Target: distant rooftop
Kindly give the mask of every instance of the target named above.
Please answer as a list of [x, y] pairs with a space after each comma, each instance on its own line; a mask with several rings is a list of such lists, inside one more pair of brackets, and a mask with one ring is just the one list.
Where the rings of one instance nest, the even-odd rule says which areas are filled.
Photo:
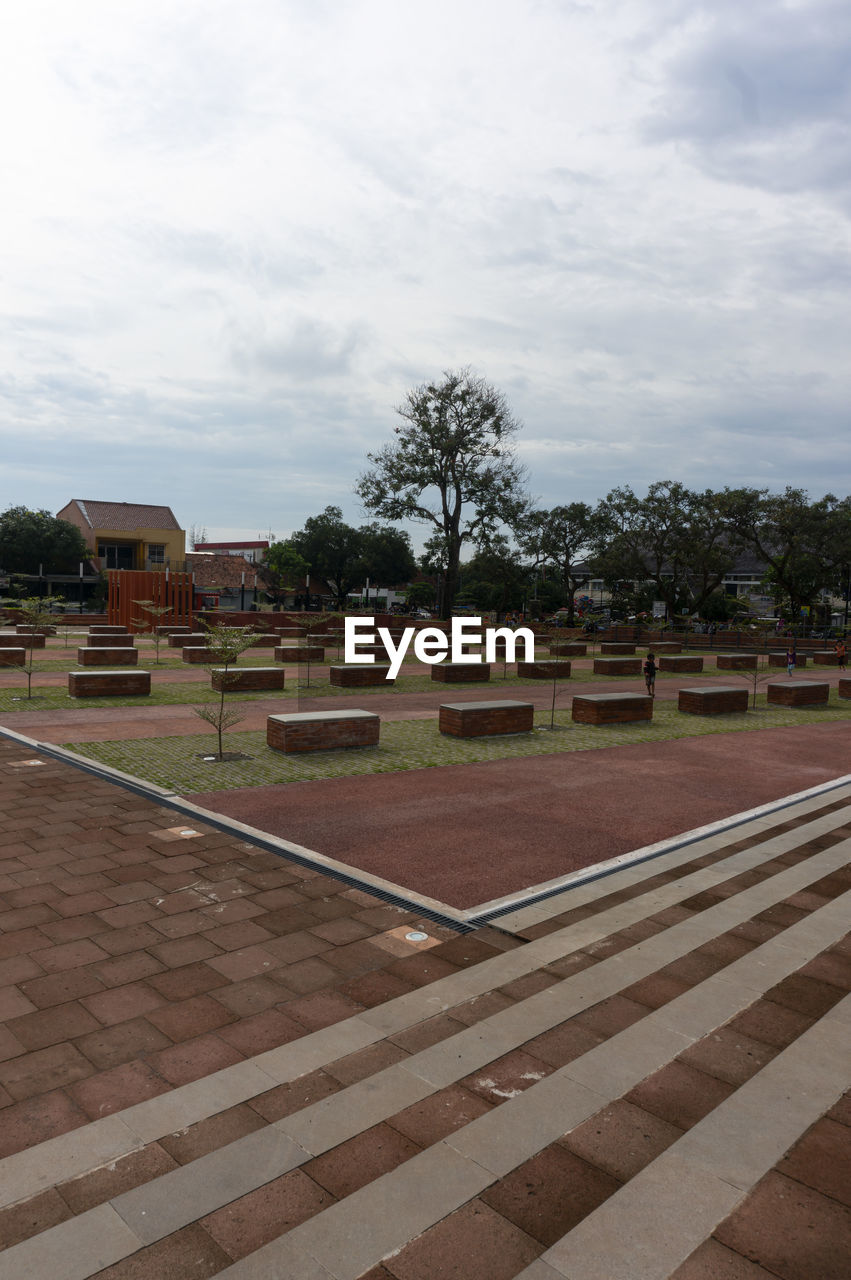
[[182, 529], [170, 508], [166, 506], [92, 500], [72, 499], [70, 504], [77, 507], [89, 527], [93, 529], [110, 529], [132, 532], [141, 528]]

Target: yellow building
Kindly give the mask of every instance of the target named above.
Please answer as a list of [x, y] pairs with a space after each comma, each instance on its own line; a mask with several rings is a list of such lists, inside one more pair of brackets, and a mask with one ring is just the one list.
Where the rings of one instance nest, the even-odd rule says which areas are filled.
[[101, 570], [116, 569], [153, 570], [169, 568], [182, 571], [185, 567], [185, 531], [181, 529], [171, 509], [166, 506], [73, 499], [61, 510], [56, 513], [57, 517], [73, 524], [81, 531], [92, 554], [92, 558]]

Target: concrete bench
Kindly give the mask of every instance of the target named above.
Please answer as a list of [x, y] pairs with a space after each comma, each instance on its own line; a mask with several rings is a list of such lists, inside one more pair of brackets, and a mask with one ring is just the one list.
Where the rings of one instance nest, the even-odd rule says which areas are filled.
[[267, 718], [267, 744], [271, 749], [291, 753], [377, 745], [379, 740], [380, 716], [360, 709], [350, 710], [272, 715]]
[[851, 678], [840, 677], [838, 684], [838, 697], [845, 699], [851, 699]]
[[22, 647], [5, 647], [0, 649], [0, 667], [17, 667], [26, 665], [26, 660], [27, 650]]
[[473, 664], [445, 662], [431, 664], [431, 677], [432, 681], [451, 683], [482, 682], [490, 680], [491, 667], [490, 663], [477, 663]]
[[181, 648], [187, 645], [206, 645], [208, 637], [206, 632], [171, 632], [168, 637], [167, 644], [169, 648]]
[[519, 678], [538, 679], [569, 678], [571, 673], [571, 662], [567, 660], [554, 659], [531, 662], [517, 662], [517, 674]]
[[574, 657], [585, 656], [587, 653], [587, 644], [583, 642], [573, 641], [566, 641], [560, 642], [551, 638], [547, 642], [548, 652], [555, 657]]
[[206, 645], [198, 644], [184, 646], [181, 650], [181, 658], [184, 663], [201, 665], [215, 661], [221, 661], [221, 656]]
[[606, 676], [630, 676], [641, 675], [642, 669], [642, 662], [641, 658], [617, 657], [594, 658], [593, 665], [594, 674]]
[[687, 714], [700, 715], [712, 715], [747, 712], [749, 703], [749, 692], [747, 687], [715, 687], [683, 689], [678, 692], [678, 710]]
[[28, 649], [43, 649], [46, 645], [46, 636], [42, 633], [34, 633], [16, 632], [0, 635], [0, 647], [11, 648], [18, 648], [23, 644]]
[[465, 738], [530, 732], [533, 728], [534, 712], [533, 704], [518, 701], [505, 700], [444, 704], [439, 707], [439, 732], [450, 736]]
[[634, 643], [622, 642], [603, 642], [600, 646], [600, 653], [604, 655], [634, 655], [636, 651], [636, 646]]
[[238, 670], [218, 668], [211, 671], [211, 689], [221, 692], [223, 688], [227, 692], [238, 692], [262, 690], [282, 691], [285, 686], [285, 671], [279, 667], [255, 667]]
[[648, 643], [648, 649], [658, 656], [661, 655], [674, 655], [682, 653], [682, 643], [675, 641], [661, 641], [654, 643]]
[[68, 695], [74, 697], [150, 696], [151, 688], [151, 672], [142, 670], [133, 671], [100, 671], [96, 672], [72, 671], [68, 673]]
[[653, 713], [653, 698], [645, 694], [627, 693], [625, 694], [590, 694], [574, 696], [572, 703], [572, 720], [580, 724], [599, 725], [651, 720]]
[[277, 646], [274, 650], [274, 657], [276, 661], [293, 663], [312, 662], [322, 662], [324, 658], [324, 649], [319, 646], [304, 644], [286, 644]]
[[784, 682], [768, 683], [766, 687], [767, 703], [788, 707], [805, 707], [825, 704], [829, 701], [830, 684], [811, 680], [803, 681], [789, 680]]
[[703, 657], [687, 655], [683, 656], [661, 654], [658, 659], [658, 670], [665, 672], [698, 673], [703, 671]]
[[126, 626], [117, 624], [91, 624], [88, 628], [89, 635], [120, 635], [127, 634], [128, 630]]
[[812, 652], [813, 664], [823, 666], [834, 666], [838, 665], [838, 659], [834, 650], [818, 650]]
[[332, 665], [329, 669], [330, 685], [347, 688], [379, 686], [395, 684], [395, 680], [389, 680], [390, 664], [353, 664], [349, 665]]
[[754, 654], [736, 653], [734, 654], [720, 654], [716, 656], [716, 666], [718, 670], [756, 670], [758, 666], [758, 655]]
[[[786, 652], [770, 652], [768, 658], [768, 663], [770, 667], [777, 668], [786, 668], [787, 664]], [[796, 653], [795, 670], [805, 668], [807, 664], [807, 656], [800, 653]]]
[[97, 666], [137, 666], [139, 656], [137, 649], [129, 647], [81, 648], [77, 649], [77, 660], [79, 665], [84, 667]]
[[135, 639], [133, 635], [125, 633], [105, 634], [95, 634], [89, 633], [87, 637], [87, 647], [92, 649], [97, 648], [134, 648]]

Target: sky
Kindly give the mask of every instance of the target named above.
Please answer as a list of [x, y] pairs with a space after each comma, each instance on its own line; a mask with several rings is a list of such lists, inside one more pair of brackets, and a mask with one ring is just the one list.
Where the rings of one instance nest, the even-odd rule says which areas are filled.
[[0, 91], [3, 198], [0, 202], [0, 509], [19, 504], [56, 511], [72, 498], [170, 504], [181, 525], [218, 540], [287, 535], [330, 504], [355, 525], [369, 519], [353, 492], [368, 455], [389, 441], [407, 390], [466, 365], [503, 391], [522, 426], [516, 443], [538, 505], [599, 500], [613, 487], [675, 478], [692, 487], [801, 485], [813, 495], [851, 493], [849, 282], [851, 278], [851, 9], [846, 0], [427, 0], [27, 0], [4, 13]]

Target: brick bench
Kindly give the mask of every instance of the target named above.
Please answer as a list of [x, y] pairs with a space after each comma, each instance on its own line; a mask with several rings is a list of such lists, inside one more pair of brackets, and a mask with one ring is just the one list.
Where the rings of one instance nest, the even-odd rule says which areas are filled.
[[89, 635], [120, 635], [127, 634], [128, 630], [126, 626], [115, 624], [91, 624], [88, 628]]
[[813, 651], [812, 656], [814, 665], [829, 666], [836, 666], [838, 663], [838, 659], [834, 650]]
[[304, 644], [287, 644], [274, 647], [274, 660], [281, 662], [322, 662], [324, 658], [324, 651], [322, 647]]
[[805, 681], [789, 680], [785, 682], [768, 683], [766, 687], [767, 700], [769, 704], [791, 707], [804, 707], [827, 704], [829, 697], [830, 687], [828, 683], [809, 680]]
[[272, 749], [289, 753], [356, 747], [367, 747], [379, 744], [380, 716], [363, 710], [338, 711], [299, 713], [272, 715], [267, 718], [267, 745]]
[[349, 665], [333, 665], [329, 667], [330, 685], [347, 688], [389, 685], [395, 684], [395, 680], [389, 679], [390, 664], [353, 664]]
[[258, 633], [251, 637], [251, 648], [274, 648], [278, 646], [280, 642], [280, 637], [276, 634], [272, 633], [268, 634], [262, 634]]
[[641, 675], [642, 669], [642, 662], [640, 658], [616, 657], [594, 658], [593, 667], [594, 674], [606, 676], [630, 676]]
[[177, 631], [169, 633], [167, 643], [169, 648], [181, 648], [187, 645], [206, 645], [208, 637], [206, 632], [182, 632]]
[[223, 688], [227, 692], [239, 692], [261, 690], [283, 691], [285, 684], [285, 671], [279, 667], [255, 667], [238, 670], [228, 669], [227, 673], [223, 668], [211, 670], [211, 689], [221, 692]]
[[193, 664], [202, 664], [212, 662], [217, 660], [221, 662], [221, 656], [206, 645], [198, 644], [181, 647], [181, 658], [184, 663]]
[[549, 653], [555, 657], [574, 657], [585, 656], [587, 653], [587, 644], [583, 642], [571, 641], [560, 642], [550, 639], [547, 643]]
[[441, 705], [439, 709], [439, 732], [450, 736], [465, 738], [530, 732], [533, 728], [534, 710], [533, 704], [508, 700], [497, 701], [470, 702]]
[[84, 667], [97, 666], [134, 666], [138, 664], [139, 653], [135, 648], [125, 647], [105, 647], [101, 648], [77, 648], [77, 660], [79, 665]]
[[749, 690], [745, 687], [715, 687], [681, 689], [678, 696], [678, 710], [687, 714], [700, 715], [712, 715], [747, 712], [749, 703]]
[[682, 653], [682, 643], [674, 641], [664, 641], [653, 644], [648, 642], [648, 649], [658, 655], [674, 655]]
[[275, 627], [276, 633], [283, 638], [300, 639], [306, 637], [306, 626], [286, 624]]
[[720, 654], [716, 656], [716, 666], [718, 670], [756, 670], [758, 666], [758, 655], [752, 654], [737, 653], [735, 654]]
[[567, 660], [558, 660], [554, 659], [531, 662], [517, 662], [517, 674], [519, 678], [536, 679], [551, 679], [559, 677], [569, 678], [571, 673], [571, 662]]
[[634, 655], [636, 651], [636, 646], [634, 643], [620, 642], [603, 642], [600, 646], [600, 653], [606, 655]]
[[703, 671], [703, 656], [682, 656], [661, 654], [658, 660], [658, 670], [665, 672], [698, 673]]
[[630, 693], [628, 694], [590, 694], [574, 696], [572, 703], [572, 720], [580, 724], [599, 725], [651, 720], [653, 713], [653, 698], [645, 694]]
[[17, 632], [0, 635], [0, 647], [9, 648], [17, 648], [24, 644], [26, 648], [43, 649], [46, 645], [46, 636], [42, 633], [34, 633]]
[[487, 663], [468, 664], [464, 663], [440, 662], [431, 665], [431, 680], [450, 683], [479, 682], [490, 680], [491, 665]]
[[34, 630], [37, 635], [45, 636], [50, 635], [56, 635], [57, 631], [55, 626], [50, 625], [34, 628], [30, 625], [26, 624], [16, 624], [16, 633], [19, 635], [28, 635], [32, 634]]
[[847, 699], [851, 698], [851, 678], [840, 677], [838, 684], [838, 694], [840, 698]]
[[185, 635], [191, 633], [192, 628], [186, 625], [168, 624], [161, 624], [156, 626], [155, 630], [156, 634], [163, 636], [168, 636], [173, 634], [178, 635]]
[[[768, 663], [770, 667], [781, 668], [786, 668], [787, 664], [786, 652], [770, 652], [768, 658]], [[804, 668], [807, 664], [807, 656], [800, 653], [796, 653], [796, 658], [795, 669]]]
[[73, 697], [143, 696], [151, 693], [151, 675], [149, 671], [137, 670], [135, 671], [100, 671], [96, 672], [72, 671], [68, 673], [68, 695]]
[[0, 649], [0, 667], [17, 667], [26, 665], [26, 656], [27, 650], [22, 647], [4, 647]]
[[92, 649], [97, 648], [134, 648], [135, 639], [133, 635], [125, 633], [99, 634], [89, 633], [87, 637], [87, 647]]

